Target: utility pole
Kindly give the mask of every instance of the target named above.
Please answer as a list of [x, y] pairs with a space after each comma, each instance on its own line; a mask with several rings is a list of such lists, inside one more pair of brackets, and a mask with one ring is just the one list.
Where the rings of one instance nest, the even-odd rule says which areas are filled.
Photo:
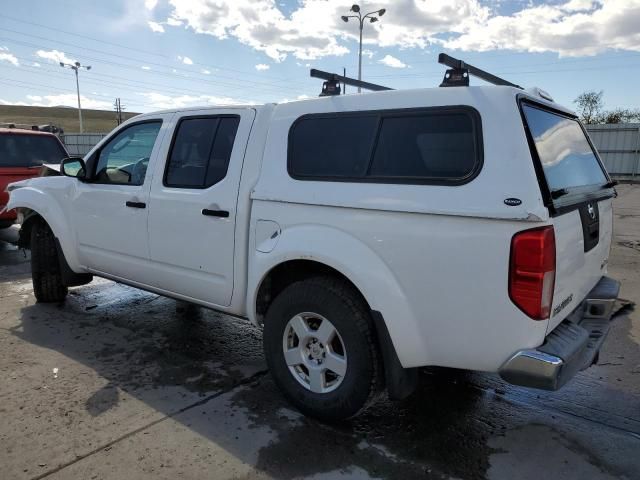
[[78, 108], [79, 122], [80, 133], [83, 133], [83, 125], [81, 105], [80, 97], [79, 82], [79, 73], [78, 75], [79, 70], [83, 68], [87, 71], [91, 69], [91, 66], [84, 66], [80, 64], [77, 60], [74, 64], [70, 64], [62, 62], [58, 62], [62, 68], [69, 68], [74, 70], [76, 79], [77, 95]]
[[114, 108], [116, 112], [116, 119], [117, 125], [120, 125], [123, 121], [123, 110], [121, 104], [121, 99], [117, 97], [114, 104]]
[[[362, 47], [363, 29], [366, 19], [369, 18], [371, 24], [379, 21], [379, 17], [385, 15], [386, 9], [381, 9], [367, 13], [363, 17], [359, 4], [353, 4], [350, 10], [358, 15], [353, 15], [341, 16], [341, 18], [344, 22], [348, 22], [350, 18], [354, 18], [358, 20], [359, 24], [359, 45], [358, 68], [358, 80], [362, 80]], [[358, 85], [358, 93], [361, 93], [361, 87]]]
[[[344, 95], [346, 95], [346, 83], [343, 82], [342, 93]], [[343, 67], [343, 77], [346, 77], [346, 68]]]

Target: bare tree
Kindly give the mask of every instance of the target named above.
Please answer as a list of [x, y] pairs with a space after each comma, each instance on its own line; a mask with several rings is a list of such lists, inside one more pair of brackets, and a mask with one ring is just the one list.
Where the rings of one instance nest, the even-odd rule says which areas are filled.
[[578, 112], [583, 123], [588, 124], [598, 123], [601, 121], [603, 112], [603, 91], [595, 92], [597, 91], [588, 91], [579, 95], [574, 101], [578, 106]]
[[630, 123], [640, 120], [640, 110], [636, 109], [634, 110], [630, 109], [619, 108], [612, 110], [603, 112], [600, 124], [601, 123], [611, 124], [626, 123]]

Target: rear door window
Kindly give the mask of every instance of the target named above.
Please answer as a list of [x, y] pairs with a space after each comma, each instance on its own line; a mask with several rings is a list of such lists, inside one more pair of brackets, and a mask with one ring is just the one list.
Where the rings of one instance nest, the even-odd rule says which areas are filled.
[[40, 166], [44, 163], [53, 164], [59, 164], [62, 159], [68, 156], [67, 153], [56, 138], [47, 135], [19, 134], [0, 134], [0, 167], [33, 167]]
[[164, 186], [178, 188], [207, 188], [221, 181], [226, 176], [234, 142], [240, 119], [237, 115], [221, 117], [183, 118], [178, 125], [167, 163], [164, 181]]
[[545, 179], [553, 197], [560, 195], [565, 191], [591, 186], [600, 187], [608, 181], [603, 169], [579, 122], [575, 119], [571, 118], [527, 104], [522, 104], [523, 112], [544, 172]]

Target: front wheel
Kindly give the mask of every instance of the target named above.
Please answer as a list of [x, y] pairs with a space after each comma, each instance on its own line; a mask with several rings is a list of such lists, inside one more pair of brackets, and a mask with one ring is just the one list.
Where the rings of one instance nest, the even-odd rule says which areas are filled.
[[356, 415], [372, 400], [380, 387], [379, 378], [380, 368], [370, 315], [367, 305], [351, 285], [345, 281], [330, 277], [317, 277], [292, 284], [279, 294], [269, 308], [264, 323], [264, 348], [268, 366], [275, 381], [289, 401], [305, 414], [327, 421], [341, 420]]
[[38, 221], [32, 226], [31, 233], [31, 260], [32, 278], [34, 293], [37, 301], [47, 303], [64, 301], [68, 292], [68, 288], [63, 284], [58, 252], [53, 233], [48, 225], [43, 221]]

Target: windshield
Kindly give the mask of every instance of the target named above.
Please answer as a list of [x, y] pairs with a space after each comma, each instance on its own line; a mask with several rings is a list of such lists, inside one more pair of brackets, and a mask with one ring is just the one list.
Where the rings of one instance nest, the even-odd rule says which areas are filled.
[[44, 163], [48, 163], [59, 164], [61, 160], [68, 155], [56, 138], [48, 135], [10, 134], [0, 134], [0, 167], [29, 167], [40, 166]]
[[590, 185], [601, 185], [607, 182], [605, 174], [578, 121], [523, 103], [523, 110], [540, 159], [548, 186], [551, 192]]

